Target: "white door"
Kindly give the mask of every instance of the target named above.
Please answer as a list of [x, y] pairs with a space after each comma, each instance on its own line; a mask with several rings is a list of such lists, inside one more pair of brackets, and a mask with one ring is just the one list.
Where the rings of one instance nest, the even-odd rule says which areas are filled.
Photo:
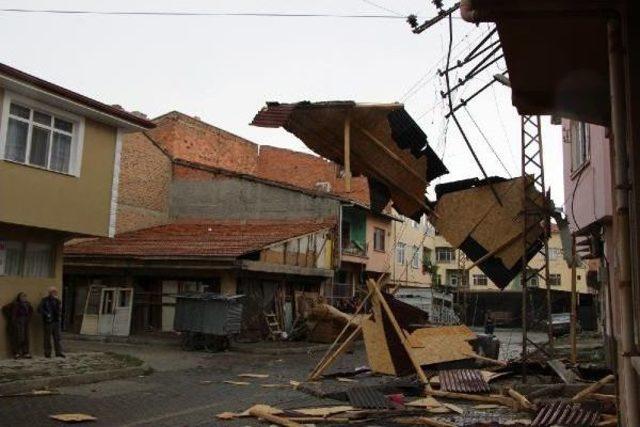
[[103, 288], [101, 292], [100, 309], [98, 319], [98, 335], [112, 335], [114, 321], [115, 319], [115, 315], [117, 292], [117, 288]]
[[101, 300], [102, 296], [101, 292], [102, 286], [98, 285], [91, 285], [87, 294], [80, 333], [84, 335], [98, 335], [98, 322], [101, 305]]
[[131, 315], [132, 311], [133, 295], [133, 288], [116, 288], [116, 294], [112, 332], [113, 335], [124, 336], [128, 336], [130, 332]]

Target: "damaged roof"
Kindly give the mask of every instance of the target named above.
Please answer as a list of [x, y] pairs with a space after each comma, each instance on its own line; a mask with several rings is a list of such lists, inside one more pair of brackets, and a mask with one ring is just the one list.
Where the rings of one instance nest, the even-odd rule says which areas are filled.
[[266, 246], [293, 238], [331, 228], [335, 225], [335, 221], [329, 220], [318, 221], [314, 220], [270, 220], [228, 221], [224, 220], [195, 223], [176, 223], [147, 228], [117, 235], [113, 238], [100, 238], [67, 245], [64, 249], [65, 256], [96, 256], [141, 258], [168, 257], [182, 258], [195, 257], [236, 257], [265, 248]]
[[[497, 176], [485, 180], [471, 179], [436, 185], [437, 202], [435, 209], [437, 216], [432, 216], [431, 220], [440, 233], [452, 246], [460, 249], [489, 277], [498, 288], [503, 289], [522, 271], [524, 236], [524, 202], [522, 197], [525, 178], [521, 177], [506, 180]], [[527, 215], [531, 225], [527, 229], [526, 240], [529, 245], [526, 254], [526, 261], [530, 260], [541, 248], [545, 231], [540, 224], [544, 217], [530, 212], [538, 210], [529, 205], [533, 200], [537, 206], [544, 206], [543, 195], [528, 185]], [[491, 190], [491, 184], [501, 199], [502, 205], [498, 204]]]
[[610, 102], [607, 33], [607, 19], [620, 3], [614, 1], [586, 0], [543, 1], [539, 0], [462, 0], [460, 4], [461, 15], [465, 20], [475, 23], [495, 21], [511, 82], [513, 104], [521, 115], [554, 115], [606, 126], [610, 124]]
[[372, 196], [372, 205], [380, 206], [392, 199], [396, 210], [409, 217], [418, 217], [424, 212], [426, 187], [430, 181], [449, 172], [428, 144], [427, 137], [400, 103], [380, 104], [365, 104], [349, 101], [303, 102], [289, 104], [269, 103], [255, 116], [251, 125], [263, 127], [282, 127], [295, 135], [316, 153], [344, 166], [344, 138], [345, 120], [350, 119], [350, 164], [353, 175], [366, 175], [373, 191], [379, 189]]

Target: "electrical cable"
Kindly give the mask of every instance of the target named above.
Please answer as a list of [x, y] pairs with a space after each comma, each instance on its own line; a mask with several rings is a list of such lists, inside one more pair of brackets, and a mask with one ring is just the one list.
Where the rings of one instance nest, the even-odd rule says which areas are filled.
[[509, 177], [512, 178], [512, 176], [508, 169], [502, 161], [500, 157], [493, 147], [492, 145], [478, 124], [472, 116], [472, 115], [465, 105], [463, 108], [476, 128], [479, 132], [490, 149], [494, 155]]
[[370, 0], [360, 0], [363, 2], [384, 11], [389, 12], [398, 16], [406, 18], [409, 14], [403, 14], [394, 10], [390, 9], [386, 7], [376, 3]]
[[82, 15], [121, 16], [180, 16], [187, 17], [191, 16], [214, 17], [259, 17], [280, 18], [284, 17], [303, 18], [341, 18], [364, 19], [406, 19], [406, 16], [374, 14], [342, 14], [320, 13], [295, 13], [273, 12], [186, 12], [164, 11], [103, 11], [52, 9], [0, 8], [0, 12], [9, 13], [34, 14]]

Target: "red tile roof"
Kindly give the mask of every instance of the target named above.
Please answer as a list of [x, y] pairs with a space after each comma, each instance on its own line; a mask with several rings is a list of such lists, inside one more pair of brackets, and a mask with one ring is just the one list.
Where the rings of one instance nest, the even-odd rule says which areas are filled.
[[259, 250], [270, 244], [329, 228], [335, 225], [335, 220], [251, 220], [249, 221], [215, 221], [196, 223], [176, 223], [153, 227], [121, 234], [113, 238], [100, 238], [67, 245], [64, 250], [65, 256], [100, 256], [146, 258], [161, 257], [236, 257]]

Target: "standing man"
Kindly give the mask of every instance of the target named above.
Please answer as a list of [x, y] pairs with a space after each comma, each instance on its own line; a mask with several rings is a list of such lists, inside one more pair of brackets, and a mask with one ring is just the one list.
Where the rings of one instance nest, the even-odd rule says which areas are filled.
[[487, 310], [485, 325], [485, 331], [484, 329], [485, 334], [489, 335], [493, 335], [494, 334], [495, 324], [494, 318], [491, 311]]
[[53, 338], [55, 352], [55, 356], [64, 358], [65, 356], [62, 352], [60, 341], [61, 306], [61, 302], [57, 297], [58, 293], [56, 287], [51, 287], [48, 291], [48, 296], [42, 299], [38, 307], [38, 313], [42, 316], [44, 329], [44, 345], [45, 357], [50, 358], [51, 356], [51, 338]]

